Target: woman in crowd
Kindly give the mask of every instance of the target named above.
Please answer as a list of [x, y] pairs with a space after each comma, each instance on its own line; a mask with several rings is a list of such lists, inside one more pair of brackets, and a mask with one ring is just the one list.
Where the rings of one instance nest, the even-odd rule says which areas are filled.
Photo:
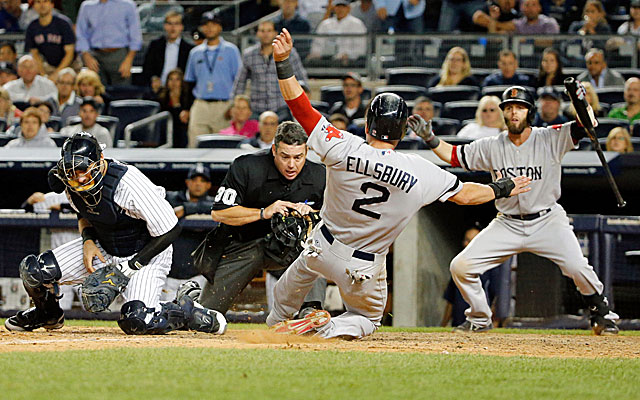
[[218, 133], [226, 135], [239, 135], [247, 137], [253, 137], [259, 130], [259, 126], [258, 121], [249, 119], [253, 113], [250, 104], [250, 98], [245, 95], [238, 95], [233, 99], [233, 103], [229, 111], [231, 122], [229, 127], [222, 130]]
[[465, 85], [478, 86], [478, 82], [471, 74], [471, 64], [466, 50], [461, 47], [453, 47], [448, 52], [443, 63], [440, 73], [431, 79], [428, 85], [429, 87], [438, 86], [444, 86]]
[[170, 71], [167, 77], [167, 81], [166, 86], [161, 88], [157, 95], [157, 99], [161, 106], [161, 111], [169, 111], [173, 119], [173, 148], [183, 148], [187, 147], [188, 141], [187, 128], [188, 130], [188, 114], [182, 111], [189, 111], [185, 106], [187, 102], [187, 88], [183, 81], [183, 73], [181, 69], [177, 68]]
[[606, 151], [615, 151], [619, 153], [629, 153], [634, 151], [629, 132], [626, 128], [621, 127], [617, 127], [612, 129], [607, 137], [606, 142]]
[[8, 92], [4, 88], [0, 87], [0, 118], [4, 118], [6, 123], [5, 130], [13, 125], [13, 124], [18, 123], [23, 112], [13, 105], [10, 97]]
[[564, 85], [565, 76], [563, 72], [563, 65], [559, 53], [556, 49], [549, 47], [544, 50], [542, 56], [536, 86], [536, 88], [548, 86]]
[[475, 121], [466, 125], [458, 132], [457, 136], [469, 139], [477, 139], [496, 135], [506, 128], [502, 111], [499, 106], [501, 100], [496, 96], [485, 96], [480, 99], [477, 110]]
[[76, 82], [76, 94], [81, 98], [89, 96], [94, 98], [96, 102], [103, 105], [103, 113], [105, 109], [109, 102], [109, 98], [105, 93], [105, 88], [100, 79], [99, 75], [93, 71], [88, 69], [84, 69], [77, 75]]
[[577, 34], [585, 36], [588, 35], [596, 35], [609, 34], [611, 33], [611, 29], [606, 19], [606, 13], [601, 2], [597, 0], [587, 0], [583, 9], [583, 19], [579, 21], [574, 21], [569, 28], [569, 33]]
[[19, 137], [8, 142], [5, 147], [9, 148], [14, 147], [56, 147], [56, 143], [48, 135], [47, 128], [42, 122], [42, 118], [39, 110], [34, 107], [29, 107], [23, 113], [20, 120], [20, 132]]

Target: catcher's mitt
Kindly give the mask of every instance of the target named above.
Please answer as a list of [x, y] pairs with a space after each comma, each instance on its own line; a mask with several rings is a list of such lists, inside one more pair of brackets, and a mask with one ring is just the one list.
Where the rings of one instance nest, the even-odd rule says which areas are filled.
[[287, 216], [275, 212], [271, 219], [271, 225], [272, 233], [268, 234], [265, 239], [266, 243], [265, 250], [266, 254], [280, 265], [287, 267], [296, 259], [303, 249], [303, 245], [313, 228], [320, 220], [319, 213], [313, 212], [307, 215], [302, 215], [293, 209]]
[[91, 312], [100, 312], [106, 310], [117, 296], [124, 291], [130, 279], [126, 276], [114, 265], [108, 265], [98, 269], [86, 278], [82, 286], [81, 296], [85, 309]]

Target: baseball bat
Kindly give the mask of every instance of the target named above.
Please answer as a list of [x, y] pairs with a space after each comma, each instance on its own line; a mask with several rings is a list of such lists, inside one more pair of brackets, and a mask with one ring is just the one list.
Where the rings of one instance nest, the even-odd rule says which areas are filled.
[[617, 205], [620, 209], [626, 205], [626, 201], [622, 197], [605, 158], [597, 137], [592, 121], [592, 112], [586, 99], [586, 93], [577, 80], [572, 77], [565, 79], [564, 84], [575, 110], [578, 118], [585, 130], [592, 143], [597, 154], [604, 169], [606, 178], [614, 193], [617, 203]]

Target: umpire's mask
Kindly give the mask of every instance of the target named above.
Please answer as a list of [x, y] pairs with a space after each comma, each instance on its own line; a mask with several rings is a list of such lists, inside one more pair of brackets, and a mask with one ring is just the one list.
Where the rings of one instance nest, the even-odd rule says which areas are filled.
[[101, 190], [104, 177], [101, 170], [103, 160], [102, 155], [102, 148], [94, 136], [86, 132], [79, 132], [64, 142], [61, 153], [62, 157], [57, 164], [58, 175], [68, 188], [80, 195], [87, 205], [91, 207], [97, 205], [101, 199]]

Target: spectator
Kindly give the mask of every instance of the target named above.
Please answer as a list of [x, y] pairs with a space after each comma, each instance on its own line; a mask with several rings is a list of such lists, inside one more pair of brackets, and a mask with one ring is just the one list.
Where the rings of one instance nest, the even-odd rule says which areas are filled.
[[629, 35], [640, 36], [640, 0], [631, 0], [629, 12], [630, 16], [630, 20], [623, 23], [618, 27], [617, 32], [620, 35]]
[[561, 58], [557, 50], [551, 47], [547, 47], [543, 52], [537, 79], [536, 87], [563, 85], [564, 83], [565, 76], [563, 72], [563, 66]]
[[303, 18], [309, 22], [311, 31], [315, 30], [321, 21], [330, 17], [333, 8], [330, 0], [300, 0], [298, 3], [298, 14]]
[[18, 62], [18, 71], [19, 79], [6, 83], [3, 87], [8, 91], [14, 103], [18, 101], [27, 102], [34, 104], [49, 97], [57, 97], [57, 89], [54, 83], [45, 77], [38, 75], [36, 62], [31, 55], [23, 55]]
[[[426, 8], [426, 0], [375, 0], [374, 4], [379, 20], [380, 27], [383, 32], [387, 32], [390, 28], [397, 32], [424, 33], [424, 24], [423, 15]], [[334, 5], [339, 3], [334, 0]]]
[[298, 4], [298, 0], [279, 0], [279, 4], [281, 12], [281, 15], [277, 17], [274, 21], [276, 32], [281, 32], [284, 27], [292, 34], [299, 33], [311, 33], [311, 27], [309, 21], [301, 16], [296, 10]]
[[42, 122], [42, 119], [40, 113], [36, 107], [30, 107], [25, 110], [20, 119], [20, 130], [19, 137], [8, 142], [5, 146], [6, 148], [21, 147], [28, 147], [32, 148], [43, 147], [56, 147], [56, 143], [48, 135], [46, 127]]
[[271, 148], [274, 140], [278, 124], [278, 115], [272, 111], [264, 111], [259, 118], [259, 132], [254, 137], [244, 140], [240, 147], [246, 149], [264, 149]]
[[329, 119], [328, 119], [331, 124], [335, 127], [340, 130], [347, 130], [348, 125], [349, 121], [345, 115], [339, 113], [335, 113], [335, 114], [330, 115]]
[[164, 18], [164, 35], [151, 41], [145, 54], [143, 69], [143, 81], [144, 85], [153, 87], [153, 80], [157, 81], [154, 93], [157, 93], [159, 87], [167, 85], [167, 75], [176, 68], [180, 68], [183, 71], [185, 71], [189, 53], [194, 46], [181, 38], [184, 28], [182, 14], [175, 11], [169, 11]]
[[605, 60], [603, 51], [596, 48], [591, 48], [585, 56], [587, 70], [578, 75], [576, 80], [584, 81], [588, 81], [596, 88], [602, 88], [610, 86], [620, 86], [624, 85], [624, 79], [622, 75], [616, 71], [609, 69]]
[[468, 54], [462, 47], [453, 47], [448, 52], [442, 65], [441, 72], [429, 80], [428, 87], [439, 86], [446, 86], [465, 85], [478, 86], [478, 82], [471, 74], [471, 66]]
[[103, 107], [108, 106], [109, 99], [106, 94], [104, 85], [103, 85], [99, 76], [96, 72], [88, 69], [84, 69], [77, 75], [76, 82], [76, 92], [79, 97], [93, 97], [95, 101]]
[[431, 120], [435, 115], [433, 101], [427, 97], [421, 96], [415, 99], [414, 106], [412, 112], [413, 114], [417, 114], [421, 116], [425, 121]]
[[337, 102], [329, 109], [328, 114], [331, 115], [337, 113], [343, 114], [348, 120], [348, 125], [352, 123], [354, 119], [365, 118], [366, 106], [361, 97], [363, 92], [362, 79], [359, 74], [353, 72], [349, 72], [343, 76], [342, 81], [344, 100], [345, 101]]
[[[585, 89], [586, 93], [586, 98], [588, 103], [592, 108], [596, 117], [604, 117], [607, 115], [605, 110], [600, 104], [598, 96], [590, 82], [583, 81], [581, 82]], [[575, 110], [572, 104], [570, 102], [569, 105], [565, 110], [564, 114], [569, 120], [575, 119]]]
[[559, 23], [553, 18], [542, 14], [542, 8], [539, 0], [524, 0], [521, 4], [521, 12], [523, 16], [514, 20], [515, 29], [515, 33], [523, 35], [556, 34], [559, 34]]
[[206, 12], [201, 16], [200, 27], [207, 41], [191, 50], [188, 60], [185, 79], [193, 89], [188, 91], [195, 99], [189, 111], [184, 112], [189, 121], [188, 133], [190, 147], [196, 147], [196, 136], [219, 131], [224, 128], [224, 117], [232, 91], [232, 86], [241, 66], [241, 59], [239, 50], [235, 45], [226, 41], [220, 37], [222, 30], [222, 19], [216, 12]]
[[57, 98], [54, 98], [57, 107], [56, 115], [60, 117], [62, 124], [64, 125], [68, 117], [77, 115], [80, 107], [81, 101], [74, 91], [75, 83], [77, 74], [72, 68], [68, 67], [61, 70], [58, 74], [56, 85], [58, 90], [58, 94]]
[[173, 119], [173, 148], [185, 148], [188, 144], [187, 126], [188, 121], [185, 117], [186, 113], [182, 113], [189, 110], [186, 108], [188, 92], [183, 80], [183, 73], [178, 67], [168, 73], [166, 86], [161, 88], [158, 94], [157, 99], [161, 106], [161, 111], [169, 111]]
[[480, 99], [475, 117], [475, 121], [467, 124], [457, 133], [457, 136], [470, 139], [479, 139], [485, 137], [495, 136], [506, 129], [503, 113], [499, 106], [501, 100], [495, 96], [485, 96]]
[[219, 131], [220, 134], [227, 135], [237, 135], [249, 137], [254, 137], [259, 130], [258, 121], [251, 119], [252, 113], [249, 96], [244, 95], [238, 95], [234, 97], [232, 105], [229, 110], [230, 118], [231, 116], [230, 126]]
[[[275, 64], [272, 55], [273, 50], [272, 43], [277, 35], [273, 21], [262, 21], [258, 26], [256, 35], [259, 43], [249, 47], [242, 54], [242, 67], [234, 82], [233, 95], [244, 94], [247, 86], [247, 81], [251, 80], [251, 108], [256, 115], [271, 110], [276, 110], [287, 105], [282, 97], [273, 95], [278, 92], [279, 88]], [[293, 47], [290, 57], [296, 79], [307, 81], [308, 77], [296, 49]]]
[[14, 65], [6, 62], [0, 62], [0, 87], [7, 83], [14, 80], [18, 79], [17, 72]]
[[39, 18], [30, 23], [26, 31], [25, 40], [25, 51], [29, 51], [36, 62], [40, 74], [46, 74], [52, 81], [56, 81], [58, 73], [63, 69], [70, 66], [74, 59], [75, 55], [75, 35], [72, 28], [72, 23], [66, 16], [56, 13], [56, 15], [52, 14], [54, 8], [54, 4], [53, 0], [34, 0], [34, 9], [38, 12]]
[[459, 29], [462, 27], [466, 27], [472, 25], [472, 19], [475, 12], [483, 8], [486, 3], [484, 0], [442, 0], [440, 14], [438, 24], [438, 31], [449, 33], [460, 30], [464, 31], [469, 29]]
[[[205, 238], [208, 230], [183, 228], [178, 238], [172, 243], [173, 247], [172, 266], [161, 294], [161, 301], [173, 301], [176, 297], [176, 293], [179, 286], [188, 280], [195, 280], [202, 288], [207, 280], [203, 276], [198, 274], [193, 264], [193, 260], [190, 255]], [[181, 219], [190, 215], [202, 214], [209, 215], [214, 198], [207, 194], [211, 188], [211, 174], [209, 169], [199, 164], [189, 169], [185, 182], [186, 190], [166, 192], [165, 198], [172, 206], [177, 217]]]
[[476, 11], [473, 15], [473, 22], [476, 26], [476, 30], [492, 33], [506, 33], [515, 31], [515, 27], [514, 20], [520, 16], [515, 8], [515, 0], [496, 0], [490, 2], [484, 7]]
[[535, 116], [532, 126], [537, 127], [546, 127], [552, 125], [563, 124], [569, 120], [560, 113], [562, 102], [561, 95], [552, 87], [544, 87], [542, 91], [539, 94], [539, 102], [540, 106], [538, 111]]
[[19, 23], [19, 21], [23, 13], [21, 6], [21, 0], [5, 0], [2, 2], [2, 6], [0, 10], [0, 29], [2, 29], [6, 32], [19, 32], [21, 29]]
[[615, 151], [619, 153], [630, 153], [634, 151], [633, 145], [631, 139], [629, 132], [626, 128], [620, 127], [616, 127], [611, 130], [607, 137], [606, 142], [606, 151]]
[[368, 32], [378, 32], [380, 29], [380, 23], [375, 6], [373, 3], [373, 0], [358, 0], [353, 2], [351, 6], [351, 15], [361, 20], [364, 24]]
[[607, 116], [610, 118], [615, 118], [627, 120], [631, 124], [635, 121], [640, 119], [640, 79], [636, 77], [631, 77], [626, 82], [624, 88], [624, 94], [625, 106], [612, 109]]
[[50, 119], [54, 111], [54, 105], [49, 101], [44, 101], [33, 105], [40, 111], [41, 119], [41, 123], [46, 126], [47, 132], [55, 132], [60, 129], [55, 129], [49, 125]]
[[9, 63], [15, 66], [17, 59], [17, 53], [15, 47], [13, 43], [7, 42], [2, 42], [0, 45], [0, 61]]
[[97, 139], [99, 143], [103, 144], [107, 147], [112, 147], [113, 143], [113, 139], [108, 129], [102, 126], [96, 122], [100, 112], [99, 110], [100, 106], [98, 102], [93, 97], [83, 97], [81, 103], [79, 113], [81, 120], [79, 124], [64, 127], [61, 131], [61, 134], [71, 137], [73, 135], [82, 131], [90, 133]]
[[10, 127], [16, 123], [20, 122], [20, 117], [23, 112], [13, 105], [9, 94], [6, 89], [0, 87], [0, 118], [3, 118], [6, 122], [6, 128]]
[[99, 73], [102, 81], [109, 85], [126, 85], [131, 83], [131, 68], [136, 52], [142, 48], [142, 37], [139, 18], [135, 4], [130, 0], [86, 0], [81, 4], [77, 19], [76, 30], [77, 39], [76, 50], [81, 53], [84, 65], [93, 71]]
[[574, 21], [569, 28], [569, 33], [579, 34], [584, 36], [589, 35], [604, 34], [602, 35], [611, 34], [611, 29], [606, 19], [606, 13], [600, 1], [596, 0], [587, 0], [583, 9], [583, 19], [579, 21]]
[[498, 66], [501, 72], [496, 72], [486, 77], [482, 85], [483, 87], [487, 86], [504, 85], [510, 85], [531, 86], [530, 78], [526, 75], [517, 73], [518, 63], [514, 53], [509, 50], [502, 50], [499, 54]]
[[[311, 53], [308, 57], [309, 60], [318, 59], [325, 57], [330, 57], [341, 62], [344, 65], [350, 61], [365, 56], [367, 51], [366, 38], [351, 37], [343, 38], [325, 38], [314, 38], [311, 48]], [[349, 0], [334, 0], [334, 8], [335, 16], [324, 20], [319, 24], [316, 33], [320, 35], [332, 35], [367, 34], [366, 27], [362, 21], [350, 15], [350, 7]]]

